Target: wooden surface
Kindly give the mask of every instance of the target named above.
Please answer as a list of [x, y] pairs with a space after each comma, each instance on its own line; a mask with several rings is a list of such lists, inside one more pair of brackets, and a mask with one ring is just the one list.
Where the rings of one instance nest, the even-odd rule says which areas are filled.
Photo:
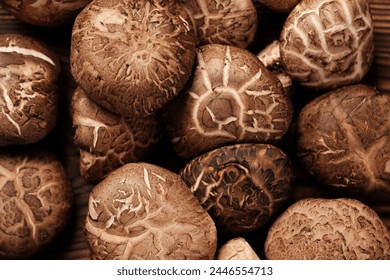
[[[87, 211], [88, 195], [93, 186], [86, 183], [79, 173], [78, 159], [78, 151], [73, 142], [73, 130], [69, 115], [69, 99], [73, 90], [76, 86], [71, 76], [69, 66], [69, 58], [71, 26], [55, 29], [36, 27], [20, 22], [6, 12], [0, 6], [0, 33], [18, 33], [36, 37], [52, 47], [59, 54], [62, 64], [62, 72], [61, 89], [62, 99], [61, 114], [56, 127], [52, 134], [44, 140], [42, 144], [49, 144], [56, 152], [64, 165], [74, 192], [74, 210], [72, 218], [66, 230], [51, 246], [41, 253], [31, 258], [35, 259], [87, 259], [91, 257], [83, 232], [83, 224]], [[375, 61], [365, 82], [375, 86], [382, 92], [390, 94], [390, 1], [371, 0], [370, 4], [375, 26]], [[256, 53], [273, 40], [277, 38], [286, 15], [273, 13], [262, 9], [259, 13], [259, 30], [254, 43], [250, 48], [251, 52]], [[297, 200], [306, 197], [321, 196], [322, 192], [312, 186], [316, 184], [302, 172], [301, 172], [298, 165], [293, 200]], [[173, 153], [167, 139], [162, 142], [160, 152], [155, 159], [155, 163], [176, 171], [184, 164]], [[264, 230], [245, 236], [257, 252], [262, 256], [262, 242], [267, 231]], [[372, 205], [390, 229], [390, 205]], [[289, 142], [285, 141], [283, 145], [288, 150]], [[230, 237], [225, 236], [221, 241]]]

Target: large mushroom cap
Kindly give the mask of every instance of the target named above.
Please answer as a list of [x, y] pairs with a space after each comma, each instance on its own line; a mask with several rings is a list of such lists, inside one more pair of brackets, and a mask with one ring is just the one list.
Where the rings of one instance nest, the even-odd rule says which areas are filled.
[[97, 0], [90, 3], [77, 17], [73, 28], [71, 46], [71, 70], [76, 81], [80, 86], [93, 100], [111, 111], [128, 116], [144, 116], [149, 115], [158, 110], [179, 93], [189, 77], [194, 62], [196, 43], [192, 23], [187, 13], [178, 2], [171, 0], [161, 1], [155, 0], [141, 1], [137, 0], [113, 1]]

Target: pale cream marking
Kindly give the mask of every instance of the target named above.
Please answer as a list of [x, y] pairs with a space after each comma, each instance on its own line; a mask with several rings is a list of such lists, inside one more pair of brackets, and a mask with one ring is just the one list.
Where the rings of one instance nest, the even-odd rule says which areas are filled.
[[[4, 113], [6, 117], [15, 128], [16, 128], [18, 135], [22, 135], [20, 126], [10, 115], [10, 113], [14, 111], [14, 106], [12, 101], [9, 95], [9, 93], [4, 84], [0, 82], [0, 87], [1, 85], [2, 92], [6, 107], [11, 112], [9, 113]], [[7, 73], [6, 76], [7, 79], [9, 79], [11, 74]]]
[[190, 31], [191, 29], [189, 22], [188, 22], [180, 15], [178, 16], [183, 23], [187, 31]]
[[152, 174], [153, 175], [164, 182], [166, 182], [166, 179], [162, 176], [154, 172], [151, 172]]
[[[218, 130], [222, 130], [223, 128], [223, 126], [225, 126], [233, 122], [237, 121], [237, 117], [231, 116], [227, 118], [224, 120], [218, 120], [212, 110], [207, 106], [206, 105], [206, 109], [211, 117], [214, 123], [216, 123], [218, 126]], [[234, 137], [233, 134], [232, 137]]]
[[146, 168], [143, 168], [144, 177], [143, 177], [147, 188], [146, 189], [148, 193], [149, 197], [152, 197], [151, 192], [151, 185], [150, 183], [148, 171], [147, 172]]
[[54, 66], [55, 66], [55, 64], [53, 60], [51, 58], [40, 52], [35, 50], [21, 47], [16, 46], [12, 46], [8, 45], [10, 46], [1, 46], [0, 49], [0, 53], [15, 53], [27, 56], [31, 56], [37, 58], [38, 58], [47, 62]]
[[89, 201], [89, 208], [88, 206], [89, 212], [89, 216], [90, 216], [92, 220], [97, 220], [99, 215], [96, 210], [95, 208], [99, 206], [97, 205], [100, 204], [100, 200], [96, 200], [91, 196], [90, 200]]
[[100, 8], [99, 13], [95, 14], [94, 15], [90, 20], [91, 24], [98, 30], [104, 32], [107, 32], [107, 34], [105, 33], [105, 36], [109, 36], [108, 31], [107, 25], [111, 24], [123, 26], [125, 23], [127, 19], [128, 18], [115, 9], [109, 8]]
[[200, 69], [203, 79], [202, 79], [206, 88], [209, 92], [213, 92], [211, 80], [208, 72], [206, 66], [203, 56], [204, 55], [200, 52], [197, 53], [198, 62], [199, 66], [197, 67]]
[[190, 91], [189, 94], [192, 98], [197, 100], [198, 99], [201, 97], [194, 92]]
[[386, 173], [390, 173], [390, 160], [388, 160], [385, 165], [385, 171]]
[[230, 51], [230, 47], [228, 46], [227, 45], [224, 60], [224, 64], [222, 72], [222, 78], [223, 86], [228, 87], [229, 81], [229, 75], [230, 67], [232, 60], [231, 54]]
[[252, 77], [247, 81], [237, 90], [237, 94], [239, 95], [246, 91], [246, 90], [257, 82], [262, 76], [262, 71], [260, 68], [259, 71]]
[[95, 130], [93, 132], [94, 136], [93, 143], [93, 148], [95, 148], [96, 147], [99, 135], [99, 134], [98, 130], [103, 127], [107, 129], [107, 126], [103, 123], [91, 118], [80, 115], [82, 114], [76, 113], [74, 119], [74, 124], [77, 125], [82, 126], [91, 127]]
[[191, 192], [194, 193], [198, 190], [199, 187], [203, 177], [204, 173], [204, 169], [203, 168], [201, 172], [196, 179], [195, 183], [194, 183], [192, 187], [191, 185]]

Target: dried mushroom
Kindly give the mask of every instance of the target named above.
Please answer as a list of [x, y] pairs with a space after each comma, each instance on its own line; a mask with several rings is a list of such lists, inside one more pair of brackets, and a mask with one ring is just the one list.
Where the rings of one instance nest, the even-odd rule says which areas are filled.
[[197, 35], [197, 44], [198, 46], [215, 43], [237, 46], [241, 48], [246, 48], [253, 42], [257, 29], [258, 21], [256, 8], [253, 4], [252, 0], [234, 0], [230, 1], [220, 0], [179, 0], [187, 11], [191, 18]]
[[71, 24], [76, 16], [91, 0], [66, 0], [46, 1], [34, 0], [30, 1], [22, 0], [2, 0], [1, 3], [3, 7], [20, 20], [30, 24], [40, 26], [57, 27]]
[[111, 171], [129, 162], [142, 161], [148, 159], [159, 140], [162, 134], [162, 125], [158, 118], [154, 115], [143, 118], [131, 118], [115, 114], [102, 107], [90, 99], [81, 88], [77, 88], [73, 95], [72, 102], [72, 119], [75, 129], [74, 143], [80, 148], [80, 170], [82, 175], [90, 182], [96, 182], [101, 180], [107, 174]]
[[308, 0], [302, 0], [289, 15], [281, 32], [280, 41], [280, 50], [282, 59], [288, 75], [305, 86], [321, 90], [328, 90], [360, 82], [368, 71], [373, 59], [373, 27], [368, 0], [322, 0], [318, 1]]
[[57, 82], [60, 72], [60, 64], [57, 55], [41, 42], [34, 38], [22, 35], [14, 34], [2, 34], [0, 37], [0, 146], [29, 144], [39, 141], [48, 135], [54, 127], [56, 122], [58, 107], [58, 91]]
[[249, 243], [243, 238], [242, 237], [238, 237], [230, 240], [221, 246], [218, 252], [217, 256], [217, 260], [258, 260], [260, 259]]
[[340, 260], [344, 259], [351, 260], [390, 260], [390, 235], [389, 231], [378, 216], [376, 212], [358, 200], [345, 198], [332, 199], [314, 198], [308, 198], [297, 202], [292, 205], [274, 222], [269, 231], [265, 243], [265, 254], [267, 259], [280, 259], [291, 260], [295, 259], [306, 260]]
[[215, 225], [210, 217], [177, 174], [161, 167], [144, 163], [129, 163], [111, 173], [91, 191], [89, 201], [89, 212], [85, 224], [86, 235], [95, 259], [175, 259], [179, 260], [190, 259], [213, 259], [216, 251], [217, 238]]
[[62, 165], [49, 151], [37, 150], [33, 152], [22, 149], [0, 150], [0, 258], [12, 259], [29, 257], [45, 248], [54, 241], [64, 229], [70, 217], [72, 200], [72, 190], [69, 185]]
[[305, 169], [322, 183], [361, 199], [377, 201], [390, 201], [390, 108], [390, 96], [378, 93], [375, 89], [364, 85], [353, 85], [338, 89], [318, 97], [305, 106], [299, 115], [296, 129], [297, 133], [298, 155], [302, 162]]
[[224, 145], [247, 142], [273, 143], [278, 141], [285, 133], [289, 127], [292, 116], [292, 106], [291, 101], [284, 93], [280, 82], [260, 61], [257, 57], [248, 51], [237, 47], [217, 44], [210, 44], [198, 48], [196, 66], [193, 75], [186, 88], [178, 97], [163, 108], [163, 116], [172, 144], [179, 156], [186, 158], [192, 158], [208, 151]]
[[161, 109], [168, 101], [177, 96], [188, 79], [194, 62], [196, 47], [196, 39], [191, 20], [182, 6], [174, 0], [149, 0], [145, 1], [133, 0], [114, 0], [108, 2], [104, 0], [95, 0], [88, 5], [77, 17], [73, 26], [70, 57], [72, 74], [79, 85], [94, 101], [109, 110], [125, 116], [147, 116]]
[[238, 144], [231, 146], [225, 146], [214, 150], [198, 157], [189, 162], [180, 173], [183, 180], [189, 187], [202, 205], [214, 220], [219, 230], [232, 233], [244, 233], [258, 229], [265, 225], [289, 199], [291, 192], [291, 185], [293, 178], [293, 172], [291, 163], [285, 154], [275, 146], [264, 144]]

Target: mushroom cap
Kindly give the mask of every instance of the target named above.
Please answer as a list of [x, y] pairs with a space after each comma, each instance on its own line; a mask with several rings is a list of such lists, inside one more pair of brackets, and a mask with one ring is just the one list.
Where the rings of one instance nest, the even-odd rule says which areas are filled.
[[288, 74], [295, 80], [307, 87], [322, 90], [328, 90], [360, 82], [367, 73], [373, 60], [373, 26], [368, 0], [322, 0], [318, 1], [308, 0], [302, 0], [289, 15], [282, 29], [280, 39], [280, 50], [282, 60]]
[[299, 201], [290, 206], [283, 214], [278, 217], [269, 230], [265, 243], [265, 255], [267, 259], [282, 259], [289, 260], [296, 259], [339, 260], [344, 259], [353, 260], [357, 259], [361, 260], [365, 259], [390, 260], [390, 233], [375, 211], [359, 201], [354, 199], [344, 198], [333, 199], [315, 198], [307, 198]]
[[72, 32], [70, 61], [72, 74], [79, 85], [94, 101], [109, 110], [125, 116], [147, 116], [159, 110], [170, 100], [179, 94], [190, 74], [194, 62], [196, 47], [196, 39], [192, 23], [187, 13], [179, 3], [173, 0], [149, 0], [145, 1], [133, 0], [113, 0], [108, 2], [104, 0], [96, 0], [87, 5], [77, 17]]
[[85, 224], [86, 235], [95, 259], [175, 259], [179, 260], [190, 259], [213, 259], [216, 251], [217, 238], [215, 225], [210, 217], [177, 174], [158, 166], [145, 163], [129, 163], [112, 172], [102, 181], [91, 190], [89, 201], [89, 211]]
[[215, 1], [195, 0], [179, 0], [187, 11], [191, 18], [197, 35], [197, 46], [200, 46], [213, 43], [231, 45], [246, 49], [253, 41], [257, 30], [258, 22], [256, 7], [253, 4], [252, 0], [241, 0], [223, 1], [219, 0]]
[[46, 1], [34, 1], [12, 0], [2, 0], [1, 3], [3, 7], [20, 20], [27, 23], [39, 26], [58, 27], [67, 25], [72, 23], [72, 22], [76, 16], [91, 0], [68, 0]]
[[390, 96], [378, 93], [374, 88], [363, 85], [354, 85], [340, 88], [318, 97], [306, 105], [299, 114], [296, 130], [297, 136], [297, 149], [298, 155], [303, 165], [308, 172], [324, 184], [344, 193], [364, 200], [379, 201], [390, 201], [390, 138], [389, 134], [390, 126]]
[[236, 237], [223, 244], [218, 251], [217, 258], [217, 260], [258, 260], [260, 259], [249, 243], [243, 238], [241, 237]]
[[0, 153], [0, 236], [0, 258], [12, 259], [19, 258], [23, 259], [37, 253], [48, 246], [64, 229], [70, 217], [72, 200], [72, 192], [63, 168], [59, 161], [50, 152], [37, 149], [27, 151], [23, 149], [8, 149], [6, 153], [3, 149]]
[[80, 172], [89, 182], [98, 182], [107, 174], [111, 171], [127, 163], [146, 160], [152, 152], [162, 135], [162, 125], [160, 119], [154, 114], [144, 118], [134, 118], [126, 117], [113, 113], [102, 107], [88, 97], [81, 88], [77, 88], [74, 92], [71, 105], [72, 109], [72, 121], [75, 128], [74, 142], [80, 149]]
[[58, 92], [57, 81], [59, 77], [60, 69], [59, 57], [44, 44], [38, 40], [25, 35], [11, 34], [1, 34], [0, 40], [0, 146], [13, 145], [28, 144], [36, 142], [42, 139], [49, 134], [54, 127], [56, 122], [58, 107]]
[[290, 124], [293, 112], [291, 101], [284, 93], [280, 82], [260, 61], [257, 57], [248, 51], [237, 47], [218, 44], [210, 44], [198, 48], [196, 67], [192, 76], [186, 88], [178, 97], [163, 108], [163, 117], [174, 148], [179, 156], [190, 159], [211, 150], [224, 145], [247, 142], [273, 143], [278, 141], [286, 132]]
[[292, 189], [293, 172], [291, 163], [285, 154], [275, 146], [264, 144], [236, 144], [215, 149], [190, 161], [180, 172], [181, 177], [213, 219], [219, 230], [236, 234], [249, 232], [259, 229], [267, 223], [289, 199]]

